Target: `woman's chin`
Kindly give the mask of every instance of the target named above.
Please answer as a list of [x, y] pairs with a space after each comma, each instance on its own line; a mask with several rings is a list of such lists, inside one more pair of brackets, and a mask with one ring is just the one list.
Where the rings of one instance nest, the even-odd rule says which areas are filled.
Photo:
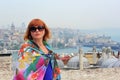
[[42, 39], [42, 37], [36, 37], [33, 39]]

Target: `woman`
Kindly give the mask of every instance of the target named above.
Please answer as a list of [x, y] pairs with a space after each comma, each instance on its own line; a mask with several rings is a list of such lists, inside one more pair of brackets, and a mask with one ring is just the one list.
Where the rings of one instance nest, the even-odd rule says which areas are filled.
[[28, 26], [24, 37], [25, 43], [23, 44], [22, 45], [19, 51], [18, 67], [16, 71], [16, 76], [15, 74], [14, 80], [60, 80], [60, 70], [57, 63], [56, 58], [58, 57], [57, 54], [54, 53], [51, 48], [47, 43], [46, 41], [50, 38], [50, 32], [47, 26], [42, 20], [38, 19], [33, 19], [29, 24]]

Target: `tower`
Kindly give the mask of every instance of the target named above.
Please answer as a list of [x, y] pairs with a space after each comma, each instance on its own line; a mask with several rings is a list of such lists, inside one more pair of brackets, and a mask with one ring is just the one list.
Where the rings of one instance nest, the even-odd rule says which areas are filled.
[[14, 34], [15, 30], [15, 26], [12, 22], [11, 27], [11, 34]]

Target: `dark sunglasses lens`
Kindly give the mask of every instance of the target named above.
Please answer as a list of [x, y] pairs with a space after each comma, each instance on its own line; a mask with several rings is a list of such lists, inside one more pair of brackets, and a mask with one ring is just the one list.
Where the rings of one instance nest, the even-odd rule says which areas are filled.
[[36, 28], [35, 27], [32, 27], [31, 26], [30, 31], [35, 32], [36, 30]]
[[38, 26], [38, 29], [39, 31], [45, 29], [43, 26]]
[[42, 26], [37, 26], [39, 27], [32, 27], [31, 26], [30, 31], [34, 32], [38, 29], [40, 31], [46, 28]]

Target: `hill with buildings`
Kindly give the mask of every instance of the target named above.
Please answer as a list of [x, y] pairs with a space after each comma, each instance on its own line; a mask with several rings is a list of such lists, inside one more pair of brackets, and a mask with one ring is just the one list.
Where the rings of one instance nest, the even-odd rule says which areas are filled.
[[[115, 41], [111, 39], [111, 36], [107, 36], [104, 34], [99, 35], [96, 33], [87, 33], [82, 31], [78, 29], [74, 29], [62, 28], [50, 28], [52, 34], [52, 38], [49, 40], [49, 44], [54, 48], [63, 48], [76, 47], [80, 47], [82, 46], [87, 47], [91, 47], [95, 46], [99, 48], [105, 47], [109, 47], [108, 46], [115, 50], [120, 50], [120, 43]], [[25, 30], [26, 30], [26, 27], [22, 27], [22, 28], [15, 27], [15, 25], [13, 24], [11, 24], [10, 29], [0, 29], [0, 50], [3, 50], [5, 48], [9, 50], [18, 50], [23, 42], [24, 42], [23, 38]]]

